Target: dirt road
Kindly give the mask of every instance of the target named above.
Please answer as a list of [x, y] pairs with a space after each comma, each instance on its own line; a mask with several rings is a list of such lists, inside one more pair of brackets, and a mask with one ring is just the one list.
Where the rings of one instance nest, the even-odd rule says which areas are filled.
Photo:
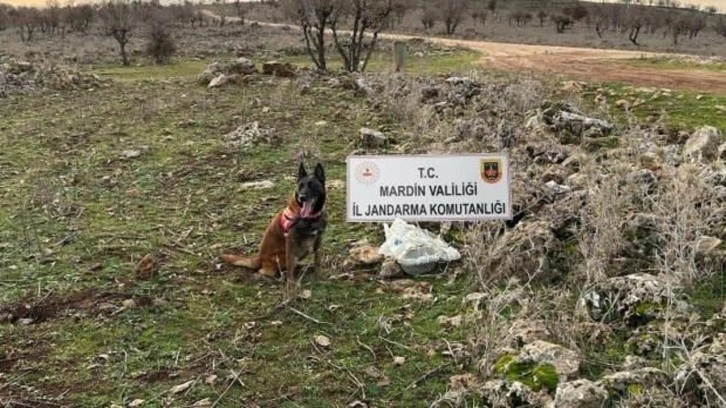
[[[424, 36], [416, 36], [386, 33], [380, 35], [381, 38], [405, 40], [418, 37], [444, 45], [465, 47], [482, 53], [481, 63], [486, 66], [508, 71], [525, 71], [560, 77], [566, 79], [605, 82], [618, 82], [636, 86], [665, 88], [722, 94], [726, 94], [726, 73], [701, 69], [664, 69], [632, 66], [622, 60], [644, 57], [666, 56], [673, 57], [689, 57], [685, 55], [608, 49], [601, 49], [503, 43]], [[258, 21], [262, 25], [278, 27], [286, 26], [292, 29], [301, 29], [295, 25], [271, 23]], [[208, 17], [219, 18], [209, 10], [202, 10]], [[227, 17], [228, 21], [238, 21], [237, 17]]]

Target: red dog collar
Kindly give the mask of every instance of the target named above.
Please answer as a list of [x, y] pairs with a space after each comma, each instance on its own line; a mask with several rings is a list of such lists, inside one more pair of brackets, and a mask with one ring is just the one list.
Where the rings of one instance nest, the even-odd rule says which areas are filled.
[[289, 206], [284, 209], [282, 216], [280, 218], [280, 225], [283, 233], [287, 234], [288, 232], [295, 224], [299, 219], [313, 219], [317, 218], [321, 215], [322, 211], [316, 214], [311, 215], [306, 217], [300, 216], [299, 211], [292, 210]]

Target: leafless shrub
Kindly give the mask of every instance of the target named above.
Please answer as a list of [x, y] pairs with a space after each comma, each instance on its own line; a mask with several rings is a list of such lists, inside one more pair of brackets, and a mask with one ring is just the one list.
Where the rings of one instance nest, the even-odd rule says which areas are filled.
[[726, 20], [723, 16], [719, 16], [719, 18], [715, 21], [714, 25], [714, 29], [718, 35], [722, 36], [726, 38]]
[[474, 21], [477, 22], [483, 26], [485, 25], [487, 18], [489, 14], [489, 10], [486, 4], [477, 2], [472, 5], [473, 10], [472, 11], [471, 16]]
[[194, 29], [196, 22], [201, 26], [203, 19], [201, 11], [195, 9], [192, 3], [187, 0], [182, 4], [173, 4], [169, 6], [169, 10], [174, 19], [181, 25], [188, 24]]
[[166, 13], [159, 11], [153, 15], [149, 21], [147, 49], [146, 50], [149, 55], [152, 56], [157, 64], [163, 64], [168, 62], [176, 50], [176, 46], [171, 33], [170, 19]]
[[387, 76], [383, 83], [380, 99], [385, 106], [385, 110], [391, 114], [395, 120], [406, 124], [415, 125], [418, 119], [417, 113], [422, 110], [426, 110], [425, 106], [421, 107], [421, 84], [404, 76], [396, 75]]
[[509, 17], [509, 24], [510, 26], [513, 20], [518, 28], [525, 25], [530, 21], [531, 21], [533, 17], [531, 13], [527, 11], [518, 10], [511, 13]]
[[572, 27], [573, 21], [569, 16], [559, 14], [551, 16], [551, 20], [555, 23], [556, 33], [563, 33], [567, 28]]
[[587, 7], [578, 2], [572, 6], [564, 7], [561, 12], [566, 16], [570, 17], [574, 21], [579, 21], [587, 17], [589, 13]]
[[246, 14], [247, 16], [248, 9], [247, 4], [243, 3], [239, 0], [235, 0], [234, 6], [235, 10], [235, 13], [238, 18], [241, 25], [244, 25]]
[[86, 33], [94, 20], [95, 12], [94, 8], [89, 3], [76, 6], [68, 6], [65, 10], [64, 17], [65, 15], [66, 24], [75, 32]]
[[537, 13], [537, 17], [539, 20], [540, 26], [541, 28], [544, 24], [544, 20], [545, 21], [548, 15], [548, 13], [544, 10], [539, 10]]
[[313, 62], [318, 69], [323, 70], [327, 69], [326, 53], [325, 30], [336, 26], [339, 18], [339, 9], [337, 0], [283, 0], [282, 5], [284, 12], [288, 18], [298, 21], [302, 29], [307, 50]]
[[435, 8], [428, 7], [424, 7], [421, 16], [420, 20], [425, 30], [429, 30], [434, 27], [438, 17], [438, 14]]
[[[344, 20], [352, 19], [352, 29], [350, 37], [346, 40], [341, 39], [337, 33], [337, 28], [334, 23], [331, 27], [336, 47], [344, 61], [344, 69], [350, 72], [364, 71], [376, 45], [379, 33], [389, 22], [393, 11], [397, 4], [402, 7], [404, 3], [396, 0], [338, 0], [339, 14]], [[367, 32], [371, 32], [372, 36], [370, 41], [365, 40]]]
[[495, 363], [507, 347], [513, 340], [508, 332], [511, 326], [511, 320], [514, 316], [509, 316], [515, 308], [519, 308], [528, 302], [531, 292], [525, 287], [515, 280], [509, 280], [504, 288], [497, 288], [489, 286], [482, 286], [479, 291], [470, 297], [471, 306], [474, 310], [471, 314], [471, 318], [476, 320], [480, 329], [473, 335], [471, 341], [475, 355], [479, 356], [478, 369], [485, 378], [491, 375], [494, 370]]
[[30, 42], [34, 39], [34, 34], [41, 24], [41, 13], [37, 8], [31, 7], [18, 7], [10, 11], [9, 15], [12, 23], [17, 29], [18, 34], [20, 37], [22, 42]]
[[437, 8], [442, 15], [442, 19], [446, 28], [446, 34], [450, 35], [454, 33], [459, 25], [464, 19], [467, 8], [467, 4], [465, 0], [441, 0]]
[[0, 2], [0, 31], [7, 29], [11, 22], [11, 14], [13, 10], [12, 6]]
[[[370, 57], [375, 48], [379, 33], [391, 23], [394, 11], [398, 13], [405, 11], [405, 1], [401, 0], [286, 0], [283, 7], [288, 18], [297, 20], [302, 28], [307, 50], [315, 66], [322, 70], [327, 70], [326, 55], [325, 32], [329, 29], [332, 33], [334, 45], [342, 58], [344, 69], [350, 72], [361, 71], [365, 70]], [[343, 37], [338, 35], [340, 26], [345, 23], [349, 23], [352, 33], [348, 36]], [[366, 38], [370, 34], [370, 41]]]
[[107, 34], [115, 39], [119, 45], [119, 50], [123, 65], [126, 66], [130, 65], [130, 60], [126, 47], [136, 26], [136, 20], [135, 11], [129, 1], [125, 0], [110, 0], [101, 9], [100, 14]]
[[399, 25], [403, 23], [404, 18], [411, 5], [409, 1], [397, 1], [394, 5], [392, 15], [393, 13], [393, 18], [390, 22], [391, 29], [395, 24]]
[[659, 251], [657, 258], [659, 270], [677, 278], [684, 286], [688, 286], [707, 277], [714, 272], [701, 265], [697, 265], [696, 258], [696, 244], [699, 238], [707, 234], [710, 226], [717, 222], [712, 218], [717, 215], [718, 202], [710, 197], [714, 192], [705, 182], [706, 174], [712, 170], [699, 168], [696, 164], [683, 164], [676, 169], [669, 169], [668, 174], [664, 175], [660, 194], [656, 198], [653, 206], [655, 214], [660, 215], [664, 223], [658, 228], [665, 244]]
[[613, 168], [610, 176], [604, 177], [598, 173], [598, 165], [591, 159], [583, 157], [580, 170], [586, 180], [589, 196], [587, 204], [583, 209], [580, 215], [582, 224], [577, 237], [577, 246], [582, 256], [583, 262], [580, 268], [585, 285], [601, 281], [610, 275], [609, 270], [613, 260], [621, 250], [627, 244], [621, 235], [622, 220], [633, 210], [630, 201], [630, 196], [620, 185], [620, 179], [624, 177], [627, 169], [621, 168]]

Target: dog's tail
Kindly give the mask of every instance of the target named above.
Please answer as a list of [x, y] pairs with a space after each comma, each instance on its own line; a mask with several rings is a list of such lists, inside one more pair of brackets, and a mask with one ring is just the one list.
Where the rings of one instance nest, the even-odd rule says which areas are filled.
[[221, 260], [231, 265], [245, 267], [245, 268], [257, 270], [261, 267], [261, 263], [258, 256], [251, 257], [231, 254], [223, 254], [219, 256]]

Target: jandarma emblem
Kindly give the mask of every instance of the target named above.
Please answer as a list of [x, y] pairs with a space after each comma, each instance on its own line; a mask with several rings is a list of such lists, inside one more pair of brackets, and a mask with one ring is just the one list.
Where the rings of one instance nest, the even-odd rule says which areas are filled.
[[360, 183], [369, 185], [374, 183], [378, 180], [380, 175], [380, 171], [376, 164], [371, 162], [363, 162], [357, 166], [355, 173], [356, 178]]
[[496, 183], [502, 178], [503, 173], [502, 164], [500, 160], [496, 159], [482, 159], [480, 163], [480, 173], [483, 180], [484, 181], [491, 184]]

